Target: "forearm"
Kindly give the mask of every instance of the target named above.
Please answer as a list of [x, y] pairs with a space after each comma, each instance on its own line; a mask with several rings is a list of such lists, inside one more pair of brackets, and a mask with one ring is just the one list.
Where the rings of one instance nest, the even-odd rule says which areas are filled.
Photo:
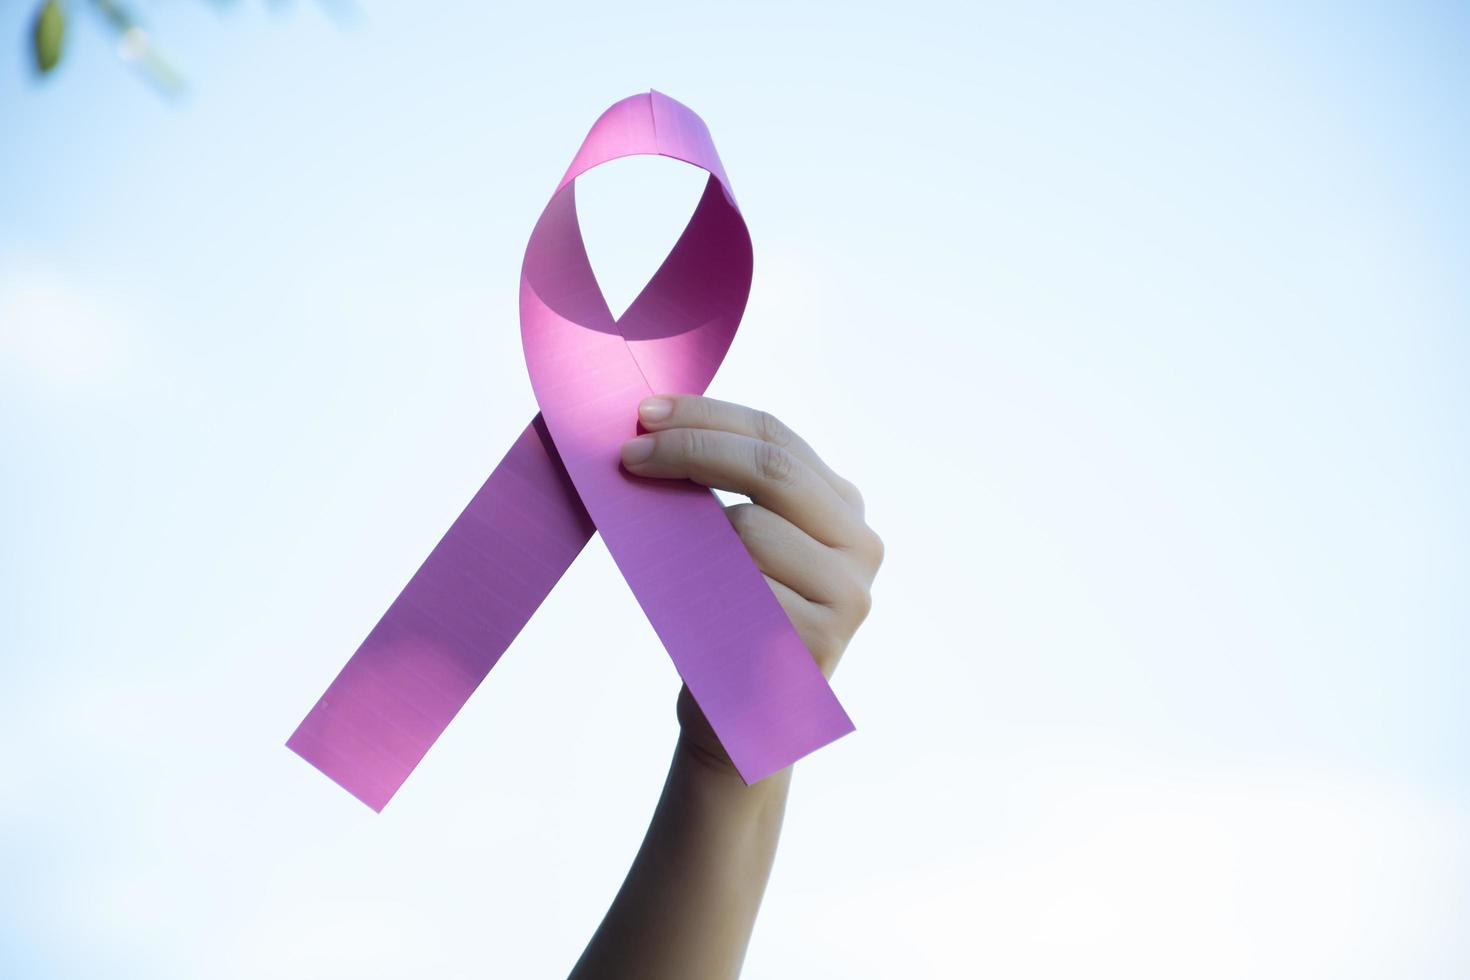
[[728, 763], [714, 757], [689, 738], [680, 738], [656, 812], [624, 884], [572, 974], [573, 980], [725, 978], [737, 977], [774, 859], [790, 783], [789, 769], [747, 787]]
[[[573, 980], [731, 980], [738, 975], [773, 862], [790, 784], [789, 769], [746, 787], [686, 687], [677, 702], [681, 736], [662, 795], [642, 845], [621, 890], [573, 972]], [[809, 445], [769, 414], [699, 396], [660, 394], [639, 404], [639, 422], [646, 432], [622, 445], [622, 466], [635, 476], [648, 479], [683, 479], [749, 496], [750, 502], [728, 506], [726, 515], [821, 671], [830, 676], [848, 642], [869, 609], [869, 589], [883, 556], [883, 543], [865, 522], [863, 501], [855, 486], [831, 470]]]

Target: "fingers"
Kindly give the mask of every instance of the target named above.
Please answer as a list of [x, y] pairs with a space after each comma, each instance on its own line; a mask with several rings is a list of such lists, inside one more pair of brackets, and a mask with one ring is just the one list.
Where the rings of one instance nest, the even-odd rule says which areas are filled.
[[860, 623], [868, 608], [868, 586], [863, 574], [845, 554], [823, 545], [777, 514], [755, 504], [737, 504], [726, 508], [726, 515], [761, 572], [787, 586], [808, 601], [833, 608], [846, 620]]
[[621, 461], [630, 472], [645, 477], [690, 479], [702, 485], [741, 493], [786, 519], [820, 542], [836, 547], [861, 547], [868, 532], [859, 514], [801, 458], [786, 448], [748, 436], [718, 429], [676, 428], [652, 432], [628, 441], [622, 446]]
[[827, 607], [811, 602], [798, 594], [783, 583], [767, 575], [766, 580], [805, 646], [825, 676], [830, 677], [836, 666], [846, 645], [845, 637], [851, 634], [835, 626], [833, 613]]
[[831, 485], [838, 495], [861, 515], [863, 511], [863, 500], [856, 487], [833, 471], [803, 439], [770, 413], [731, 403], [696, 395], [659, 395], [645, 400], [639, 405], [639, 418], [646, 430], [657, 431], [678, 428], [716, 429], [737, 434], [782, 448], [800, 460]]
[[862, 499], [855, 487], [830, 469], [805, 442], [768, 414], [712, 399], [688, 395], [647, 398], [638, 408], [646, 433], [622, 445], [622, 464], [633, 474], [646, 477], [683, 479], [748, 495], [753, 502], [726, 508], [728, 518], [821, 670], [829, 676], [871, 605], [869, 589], [883, 557], [883, 543], [864, 521]]

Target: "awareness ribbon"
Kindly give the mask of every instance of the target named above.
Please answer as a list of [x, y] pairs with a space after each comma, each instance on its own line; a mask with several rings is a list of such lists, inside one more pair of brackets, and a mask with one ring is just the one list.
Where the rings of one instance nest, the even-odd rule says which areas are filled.
[[[744, 781], [755, 782], [854, 729], [850, 721], [710, 490], [688, 481], [639, 479], [620, 468], [620, 444], [637, 434], [636, 405], [654, 392], [704, 392], [737, 331], [752, 281], [752, 249], [749, 234], [705, 124], [691, 109], [656, 91], [618, 101], [596, 121], [534, 228], [523, 261], [520, 294], [522, 344], [539, 412], [290, 738], [289, 747], [376, 811], [382, 809], [488, 673], [596, 530]], [[710, 177], [689, 222], [666, 259], [622, 317], [613, 319], [590, 265], [576, 217], [575, 178], [612, 159], [640, 154], [669, 156], [706, 170]]]

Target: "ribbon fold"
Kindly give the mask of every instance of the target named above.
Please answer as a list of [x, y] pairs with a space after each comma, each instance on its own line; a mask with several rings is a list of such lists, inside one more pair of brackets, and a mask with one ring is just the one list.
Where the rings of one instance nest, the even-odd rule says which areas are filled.
[[[695, 112], [656, 91], [613, 104], [595, 123], [533, 230], [523, 261], [520, 295], [522, 344], [535, 397], [541, 409], [287, 742], [288, 746], [374, 810], [381, 810], [476, 689], [596, 530], [744, 781], [754, 783], [854, 728], [710, 490], [689, 482], [640, 479], [620, 468], [620, 444], [637, 434], [636, 406], [652, 393], [705, 391], [733, 339], [748, 298], [752, 271], [751, 239], [708, 131]], [[588, 261], [576, 215], [575, 179], [612, 159], [639, 154], [663, 155], [689, 163], [710, 173], [704, 193], [670, 254], [622, 317], [613, 319]]]

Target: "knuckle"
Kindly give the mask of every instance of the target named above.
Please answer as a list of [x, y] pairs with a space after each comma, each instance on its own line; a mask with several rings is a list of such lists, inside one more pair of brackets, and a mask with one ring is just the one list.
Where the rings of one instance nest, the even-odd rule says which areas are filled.
[[763, 442], [784, 448], [790, 445], [793, 440], [793, 434], [787, 426], [771, 413], [761, 410], [755, 411], [754, 426], [757, 437]]
[[847, 583], [842, 595], [841, 602], [842, 607], [849, 615], [854, 625], [861, 624], [871, 612], [872, 604], [871, 590], [862, 582], [855, 577]]
[[872, 574], [876, 574], [885, 557], [885, 546], [882, 540], [870, 527], [864, 526], [859, 533], [855, 541], [848, 546], [847, 550]]
[[709, 399], [698, 395], [689, 395], [686, 399], [691, 417], [694, 423], [701, 426], [710, 426], [713, 421], [713, 412], [711, 403]]
[[886, 547], [881, 537], [870, 529], [868, 529], [868, 549], [875, 569], [882, 565], [885, 555]]
[[703, 431], [696, 428], [685, 428], [680, 430], [676, 450], [679, 456], [687, 462], [696, 461], [705, 455], [707, 440]]
[[780, 485], [789, 485], [793, 480], [795, 461], [791, 454], [779, 446], [768, 442], [760, 441], [755, 444], [755, 468], [758, 476], [769, 483]]

